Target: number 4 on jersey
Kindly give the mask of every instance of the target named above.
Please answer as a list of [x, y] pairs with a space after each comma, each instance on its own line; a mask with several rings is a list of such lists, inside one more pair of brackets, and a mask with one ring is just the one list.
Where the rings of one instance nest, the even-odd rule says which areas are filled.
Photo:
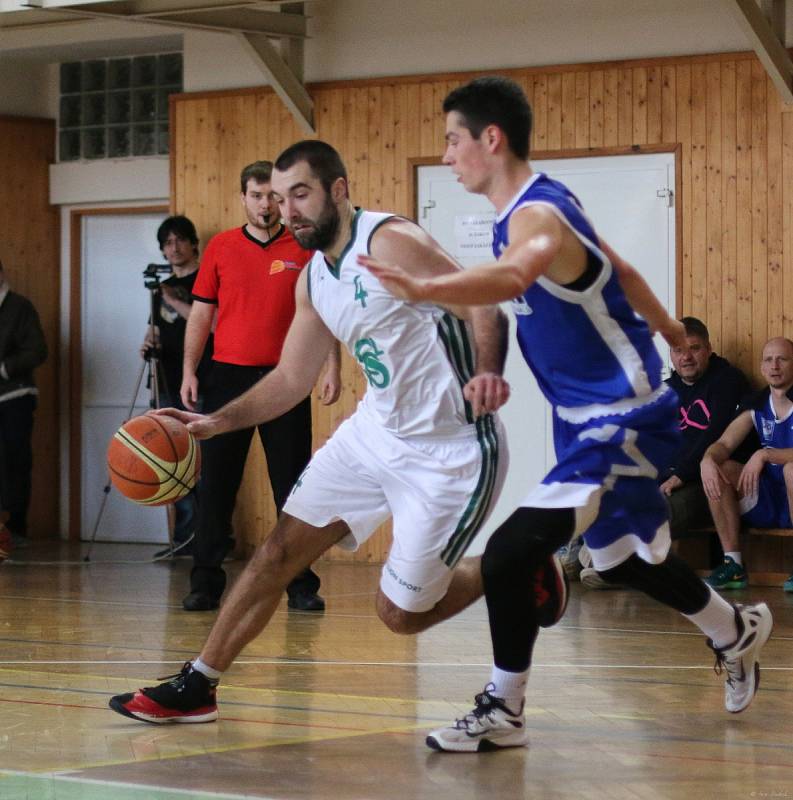
[[356, 275], [354, 279], [354, 284], [355, 290], [354, 301], [361, 301], [362, 308], [366, 308], [366, 297], [368, 296], [368, 292], [363, 288], [360, 275]]

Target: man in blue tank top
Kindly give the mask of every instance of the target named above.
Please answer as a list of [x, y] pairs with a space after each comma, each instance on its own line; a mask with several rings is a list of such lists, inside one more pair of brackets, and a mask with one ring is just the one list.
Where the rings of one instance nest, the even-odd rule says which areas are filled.
[[[793, 341], [779, 336], [768, 341], [762, 350], [761, 371], [769, 386], [751, 399], [747, 407], [726, 429], [720, 439], [707, 449], [701, 463], [702, 482], [725, 556], [724, 561], [706, 581], [715, 589], [741, 589], [748, 585], [748, 577], [739, 547], [740, 520], [751, 526], [761, 528], [791, 528], [791, 506], [793, 496]], [[750, 432], [756, 430], [761, 446], [744, 465], [729, 458]], [[793, 574], [784, 583], [785, 592], [793, 592]]]
[[581, 532], [591, 553], [594, 568], [607, 580], [634, 587], [683, 613], [708, 636], [719, 666], [726, 670], [725, 705], [733, 713], [747, 708], [757, 690], [758, 652], [771, 633], [772, 619], [766, 605], [734, 609], [671, 553], [666, 506], [657, 484], [658, 472], [668, 464], [678, 448], [675, 395], [661, 381], [661, 360], [652, 343], [652, 333], [658, 331], [673, 345], [684, 342], [684, 327], [670, 317], [639, 274], [598, 237], [575, 196], [562, 184], [532, 169], [527, 160], [532, 112], [520, 87], [509, 79], [480, 78], [453, 91], [445, 100], [447, 146], [444, 159], [467, 190], [487, 197], [496, 209], [493, 246], [496, 263], [423, 280], [397, 266], [365, 257], [359, 259], [397, 296], [407, 300], [477, 305], [512, 300], [516, 316], [518, 341], [528, 365], [552, 406], [557, 464], [489, 540], [481, 565], [496, 663], [489, 683], [477, 697], [474, 710], [450, 727], [432, 732], [426, 742], [436, 750], [473, 751], [527, 744], [523, 709], [531, 655], [538, 630], [529, 576], [547, 556]]

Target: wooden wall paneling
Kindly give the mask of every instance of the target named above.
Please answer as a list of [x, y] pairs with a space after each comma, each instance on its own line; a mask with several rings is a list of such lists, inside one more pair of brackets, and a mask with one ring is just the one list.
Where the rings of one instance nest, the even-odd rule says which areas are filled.
[[651, 144], [662, 143], [662, 103], [661, 99], [662, 83], [661, 66], [654, 66], [647, 69], [647, 87], [646, 91], [647, 119], [647, 142]]
[[677, 101], [676, 70], [674, 66], [664, 65], [661, 70], [662, 77], [661, 82], [661, 122], [662, 128], [661, 141], [665, 143], [671, 143], [680, 141], [677, 135]]
[[618, 145], [627, 146], [632, 143], [633, 135], [633, 71], [627, 68], [619, 69], [618, 86]]
[[388, 211], [395, 211], [395, 147], [397, 135], [395, 121], [395, 88], [391, 83], [382, 87], [380, 114], [381, 137], [380, 141], [381, 147], [380, 159], [381, 171], [381, 195], [383, 208]]
[[691, 248], [691, 313], [707, 322], [707, 285], [706, 281], [707, 255], [707, 111], [706, 101], [707, 91], [705, 64], [693, 64], [691, 76], [692, 117], [691, 139], [692, 143], [691, 171], [692, 179], [692, 203], [690, 213], [692, 217]]
[[616, 147], [619, 143], [619, 69], [614, 68], [605, 70], [604, 77], [604, 126], [603, 147]]
[[721, 348], [722, 308], [722, 295], [723, 291], [722, 274], [722, 188], [721, 169], [722, 149], [721, 66], [717, 61], [706, 64], [705, 84], [706, 88], [706, 143], [705, 147], [706, 169], [706, 278], [704, 282], [707, 291], [705, 300], [706, 322], [717, 346]]
[[32, 499], [28, 515], [29, 535], [34, 538], [57, 536], [59, 528], [60, 444], [59, 389], [60, 296], [57, 288], [60, 284], [60, 225], [58, 209], [49, 204], [49, 167], [55, 157], [55, 125], [53, 120], [33, 118], [0, 116], [0, 256], [12, 290], [27, 297], [37, 309], [49, 352], [47, 361], [33, 373], [39, 392], [32, 439], [33, 454]]
[[789, 338], [793, 337], [793, 113], [782, 113], [782, 185], [783, 201], [782, 206], [783, 244], [783, 335]]
[[564, 72], [562, 76], [561, 99], [561, 149], [574, 149], [576, 145], [576, 115], [577, 109], [576, 86], [576, 72]]
[[558, 73], [554, 73], [548, 76], [547, 99], [547, 148], [550, 150], [557, 150], [561, 149], [562, 143], [562, 76]]
[[721, 324], [721, 336], [717, 346], [719, 352], [735, 352], [738, 331], [737, 326], [737, 250], [736, 234], [737, 172], [736, 74], [734, 61], [721, 64], [722, 163], [721, 170], [722, 200], [720, 226], [723, 286], [722, 291]]
[[579, 149], [591, 146], [590, 129], [590, 83], [591, 73], [581, 71], [575, 73], [575, 117], [573, 146]]
[[420, 118], [421, 122], [419, 134], [419, 151], [413, 155], [423, 156], [433, 152], [434, 130], [434, 125], [436, 113], [435, 97], [433, 90], [433, 84], [428, 80], [420, 84]]
[[648, 124], [647, 93], [647, 68], [638, 68], [633, 70], [633, 77], [631, 103], [632, 109], [632, 125], [633, 133], [629, 144], [638, 145], [646, 144], [648, 140], [647, 128]]
[[759, 62], [752, 65], [752, 192], [751, 196], [752, 218], [752, 369], [759, 380], [759, 362], [763, 344], [768, 337], [767, 254], [767, 196], [767, 121], [765, 112], [767, 96], [767, 75]]
[[754, 369], [752, 350], [752, 214], [752, 61], [743, 61], [736, 64], [736, 249], [737, 279], [736, 346], [735, 355], [737, 362], [749, 375]]
[[767, 188], [767, 277], [768, 315], [767, 328], [768, 336], [783, 335], [784, 329], [784, 276], [782, 271], [783, 255], [783, 218], [782, 155], [782, 106], [779, 94], [771, 84], [767, 92], [767, 169], [768, 173]]
[[367, 135], [366, 148], [368, 152], [369, 190], [369, 197], [367, 205], [370, 209], [382, 211], [389, 210], [383, 204], [383, 194], [382, 187], [384, 178], [382, 163], [382, 122], [381, 118], [382, 106], [382, 91], [380, 86], [373, 86], [368, 89], [367, 96]]
[[589, 79], [589, 130], [588, 134], [589, 144], [593, 149], [603, 147], [604, 137], [604, 73], [601, 69], [590, 72]]
[[533, 132], [531, 140], [531, 151], [549, 149], [548, 138], [548, 83], [546, 74], [533, 76], [534, 102], [533, 107]]

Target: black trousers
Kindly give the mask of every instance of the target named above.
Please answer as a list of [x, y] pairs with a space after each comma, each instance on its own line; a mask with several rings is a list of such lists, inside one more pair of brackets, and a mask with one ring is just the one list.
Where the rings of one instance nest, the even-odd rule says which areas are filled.
[[[201, 443], [202, 468], [198, 492], [198, 520], [194, 542], [194, 564], [191, 574], [191, 590], [202, 592], [219, 599], [225, 589], [226, 576], [222, 567], [223, 559], [234, 547], [232, 517], [254, 428], [250, 428], [214, 437]], [[279, 514], [294, 484], [306, 466], [311, 456], [311, 413], [310, 396], [280, 417], [256, 427], [266, 456], [270, 482], [276, 507]], [[204, 412], [211, 413], [243, 393], [261, 379], [272, 368], [250, 367], [214, 362], [203, 393]], [[302, 592], [316, 592], [321, 584], [318, 577], [309, 567], [290, 583], [287, 590], [290, 595]]]
[[10, 515], [6, 525], [11, 532], [23, 535], [27, 533], [27, 514], [31, 497], [32, 473], [32, 437], [34, 414], [37, 403], [36, 395], [26, 395], [0, 402], [0, 507]]

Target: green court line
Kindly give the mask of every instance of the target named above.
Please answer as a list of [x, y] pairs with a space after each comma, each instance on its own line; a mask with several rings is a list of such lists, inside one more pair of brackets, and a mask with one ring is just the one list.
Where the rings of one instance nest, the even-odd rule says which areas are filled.
[[205, 792], [198, 789], [180, 790], [148, 785], [139, 785], [121, 782], [90, 780], [70, 776], [44, 775], [0, 770], [0, 797], [4, 800], [106, 800], [112, 796], [113, 800], [239, 800], [251, 798], [258, 800], [269, 800], [260, 795], [236, 794]]

